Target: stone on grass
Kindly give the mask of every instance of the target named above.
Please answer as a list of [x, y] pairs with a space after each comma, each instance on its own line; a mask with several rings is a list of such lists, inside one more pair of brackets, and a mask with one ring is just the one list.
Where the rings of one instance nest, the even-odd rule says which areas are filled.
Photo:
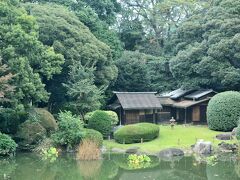
[[231, 140], [232, 138], [232, 134], [230, 133], [226, 133], [224, 134], [220, 134], [216, 135], [216, 138], [219, 140]]
[[169, 158], [179, 156], [184, 156], [184, 152], [180, 149], [174, 148], [169, 148], [167, 149], [161, 150], [158, 154], [159, 157], [165, 158]]
[[236, 144], [231, 144], [223, 142], [222, 142], [218, 144], [219, 148], [220, 151], [225, 152], [234, 152], [238, 149], [238, 145]]
[[212, 150], [212, 143], [208, 141], [200, 140], [198, 140], [196, 144], [195, 144], [193, 148], [193, 152], [197, 153], [198, 154], [202, 154], [206, 155], [207, 154], [211, 154]]
[[131, 147], [127, 149], [126, 152], [127, 153], [132, 154], [136, 154], [138, 152], [139, 148], [140, 147]]

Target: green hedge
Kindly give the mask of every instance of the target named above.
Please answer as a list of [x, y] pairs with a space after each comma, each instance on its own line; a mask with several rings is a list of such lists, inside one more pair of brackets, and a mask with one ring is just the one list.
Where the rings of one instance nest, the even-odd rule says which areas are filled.
[[210, 101], [207, 108], [207, 115], [208, 125], [210, 129], [220, 131], [230, 131], [235, 127], [237, 127], [240, 114], [240, 93], [238, 92], [232, 91], [228, 91], [226, 92], [220, 93], [214, 96]]
[[141, 138], [142, 138], [144, 142], [153, 140], [159, 136], [159, 126], [154, 124], [148, 123], [137, 123], [139, 124], [127, 125], [117, 130], [114, 134], [114, 138], [116, 142], [121, 143], [131, 144], [132, 143], [137, 143], [141, 142]]
[[4, 156], [13, 154], [16, 151], [17, 145], [13, 139], [9, 136], [5, 134], [2, 134], [0, 131], [0, 156]]
[[95, 111], [95, 112], [91, 117], [89, 120], [88, 124], [88, 128], [91, 129], [93, 129], [99, 131], [103, 136], [105, 138], [109, 136], [112, 128], [111, 121], [111, 119], [107, 113], [103, 111], [97, 110], [99, 111]]
[[84, 139], [88, 139], [93, 141], [97, 143], [99, 147], [101, 147], [103, 143], [103, 137], [101, 133], [93, 129], [85, 129], [85, 134], [83, 138]]

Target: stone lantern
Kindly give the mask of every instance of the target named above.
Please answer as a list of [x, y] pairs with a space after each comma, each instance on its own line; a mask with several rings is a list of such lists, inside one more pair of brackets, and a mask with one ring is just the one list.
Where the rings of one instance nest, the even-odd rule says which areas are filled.
[[174, 129], [175, 124], [176, 120], [172, 117], [169, 122], [170, 122], [171, 129]]

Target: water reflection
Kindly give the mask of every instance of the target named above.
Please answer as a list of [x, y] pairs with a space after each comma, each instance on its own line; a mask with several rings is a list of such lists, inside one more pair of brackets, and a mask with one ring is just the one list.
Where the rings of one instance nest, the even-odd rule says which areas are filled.
[[193, 157], [187, 157], [171, 159], [163, 159], [153, 158], [151, 166], [145, 169], [132, 170], [127, 163], [127, 155], [106, 155], [105, 160], [95, 161], [76, 161], [74, 155], [66, 155], [59, 158], [53, 163], [49, 163], [48, 161], [44, 161], [36, 155], [32, 154], [18, 154], [17, 157], [8, 159], [0, 159], [0, 179], [27, 180], [82, 180], [105, 180], [109, 179], [132, 180], [147, 180], [145, 179], [154, 180], [225, 180], [227, 179], [236, 180], [240, 179], [240, 162], [233, 155], [223, 156], [219, 158], [216, 165], [212, 166], [200, 161]]

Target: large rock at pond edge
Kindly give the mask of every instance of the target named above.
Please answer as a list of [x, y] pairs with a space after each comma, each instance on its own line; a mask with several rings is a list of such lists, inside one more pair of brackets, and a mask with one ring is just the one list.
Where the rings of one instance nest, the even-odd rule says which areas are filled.
[[208, 141], [199, 140], [193, 147], [193, 152], [197, 153], [198, 154], [203, 154], [208, 155], [206, 154], [211, 154], [212, 150], [212, 143]]
[[126, 152], [127, 153], [132, 154], [136, 154], [138, 152], [139, 148], [140, 147], [131, 147], [127, 149]]
[[233, 129], [231, 133], [232, 136], [236, 136], [237, 128], [237, 127]]
[[226, 133], [224, 134], [220, 134], [216, 135], [216, 138], [219, 140], [231, 140], [232, 138], [232, 134], [230, 133]]
[[170, 158], [178, 156], [184, 156], [184, 152], [180, 149], [174, 148], [169, 148], [167, 149], [161, 150], [158, 154], [159, 157], [164, 158]]
[[218, 144], [219, 148], [220, 151], [225, 152], [235, 152], [238, 148], [237, 144], [231, 144], [223, 142], [222, 142]]

